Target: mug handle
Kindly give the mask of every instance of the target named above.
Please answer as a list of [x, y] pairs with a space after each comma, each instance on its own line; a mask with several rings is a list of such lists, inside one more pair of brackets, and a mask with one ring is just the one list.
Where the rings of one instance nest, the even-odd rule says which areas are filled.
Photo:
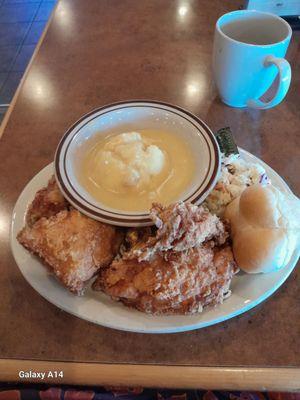
[[278, 68], [279, 74], [279, 84], [275, 95], [272, 100], [268, 102], [264, 102], [258, 99], [254, 99], [248, 100], [247, 105], [252, 108], [261, 109], [268, 109], [273, 107], [279, 104], [283, 100], [286, 95], [290, 85], [291, 79], [291, 68], [289, 62], [283, 58], [278, 58], [270, 55], [265, 58], [264, 62], [264, 66], [267, 67], [273, 64]]

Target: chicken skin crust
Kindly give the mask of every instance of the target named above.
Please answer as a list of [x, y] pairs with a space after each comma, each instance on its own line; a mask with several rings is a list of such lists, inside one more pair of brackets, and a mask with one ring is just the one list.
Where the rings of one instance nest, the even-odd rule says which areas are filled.
[[131, 251], [126, 254], [125, 258], [136, 258], [140, 261], [146, 260], [150, 260], [153, 255], [158, 252], [164, 252], [170, 250], [178, 252], [187, 250], [194, 247], [200, 246], [206, 241], [212, 239], [219, 244], [224, 244], [228, 236], [227, 232], [224, 225], [218, 217], [202, 207], [194, 205], [190, 203], [179, 202], [167, 207], [164, 207], [157, 203], [154, 203], [151, 209], [150, 215], [157, 228], [156, 236], [145, 236], [132, 247]]
[[232, 277], [237, 271], [231, 248], [227, 242], [228, 234], [224, 225], [218, 217], [212, 215], [202, 207], [198, 207], [187, 203], [178, 203], [165, 208], [155, 204], [151, 213], [158, 229], [153, 233], [142, 228], [127, 234], [126, 240], [131, 246], [119, 259], [115, 259], [109, 267], [101, 271], [93, 285], [94, 289], [103, 291], [114, 299], [118, 300], [129, 306], [150, 314], [190, 314], [201, 312], [205, 306], [221, 303], [230, 293], [229, 289]]
[[126, 260], [114, 260], [110, 267], [101, 271], [99, 276], [93, 286], [95, 290], [101, 290], [115, 299], [119, 300], [126, 305], [147, 313], [156, 315], [163, 314], [191, 314], [199, 312], [206, 306], [220, 304], [228, 293], [231, 280], [236, 271], [233, 255], [229, 246], [220, 249], [213, 247], [209, 243], [205, 246], [192, 248], [184, 252], [168, 252], [167, 257], [157, 254], [150, 261]]
[[18, 235], [18, 241], [27, 249], [41, 258], [62, 284], [72, 292], [76, 294], [82, 294], [88, 281], [102, 268], [109, 265], [117, 253], [124, 235], [116, 228], [88, 218], [76, 210], [72, 209], [62, 211], [48, 218], [41, 218], [32, 226], [26, 226]]
[[59, 212], [68, 208], [68, 203], [65, 199], [61, 193], [57, 184], [54, 176], [52, 176], [48, 183], [47, 187], [42, 189], [37, 192], [34, 199], [29, 207], [26, 217], [26, 222], [28, 226], [33, 226], [40, 218], [44, 217], [48, 218], [55, 215]]

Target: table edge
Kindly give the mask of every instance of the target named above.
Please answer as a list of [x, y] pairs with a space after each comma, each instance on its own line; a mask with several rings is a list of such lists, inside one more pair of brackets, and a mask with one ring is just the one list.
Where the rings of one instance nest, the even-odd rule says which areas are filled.
[[[121, 364], [81, 362], [64, 362], [11, 359], [0, 359], [0, 381], [5, 382], [63, 384], [69, 384], [90, 386], [94, 385], [101, 386], [131, 386], [161, 388], [179, 388], [217, 390], [247, 390], [290, 391], [300, 391], [300, 368], [288, 367], [207, 367], [194, 366], [129, 364]], [[19, 376], [19, 371], [47, 372], [43, 380], [34, 378], [24, 379]], [[63, 377], [56, 377], [46, 376], [49, 370], [54, 374], [63, 371]]]
[[57, 9], [58, 5], [60, 2], [60, 0], [58, 0], [53, 8], [53, 9], [45, 27], [37, 44], [35, 48], [31, 58], [26, 68], [18, 86], [14, 95], [7, 110], [1, 123], [0, 124], [0, 140], [3, 135], [11, 114], [14, 108], [20, 92], [24, 82], [30, 69], [33, 62], [38, 52], [45, 37], [49, 27], [51, 23], [56, 9]]

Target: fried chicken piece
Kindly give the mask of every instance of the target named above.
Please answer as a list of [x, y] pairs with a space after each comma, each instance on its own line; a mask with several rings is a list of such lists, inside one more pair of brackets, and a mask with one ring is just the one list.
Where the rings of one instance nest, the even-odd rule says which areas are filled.
[[150, 215], [158, 229], [155, 236], [148, 237], [148, 239], [135, 244], [130, 252], [126, 255], [126, 259], [136, 258], [140, 261], [149, 261], [154, 254], [158, 251], [162, 252], [170, 250], [177, 251], [184, 251], [200, 245], [204, 242], [213, 238], [219, 244], [224, 244], [228, 236], [223, 224], [217, 216], [212, 214], [207, 210], [202, 207], [197, 206], [190, 203], [179, 202], [165, 208], [158, 204], [153, 204]]
[[39, 219], [32, 227], [26, 226], [18, 235], [18, 241], [31, 252], [39, 256], [46, 263], [57, 278], [72, 292], [76, 294], [82, 294], [87, 283], [100, 269], [109, 265], [117, 253], [123, 237], [122, 233], [114, 227], [102, 223], [91, 219], [85, 216], [76, 210], [72, 209], [70, 211], [66, 210], [60, 212], [54, 216]]
[[26, 221], [28, 226], [32, 227], [40, 218], [44, 217], [48, 218], [67, 208], [68, 207], [68, 203], [65, 199], [61, 193], [57, 184], [54, 176], [52, 176], [48, 183], [47, 187], [42, 189], [37, 192], [34, 199], [29, 207], [26, 217]]
[[100, 290], [129, 306], [150, 314], [191, 314], [202, 311], [204, 306], [221, 303], [229, 291], [230, 282], [237, 269], [230, 246], [225, 244], [228, 234], [221, 220], [204, 209], [190, 204], [178, 203], [165, 208], [159, 205], [154, 205], [151, 214], [158, 228], [156, 232], [136, 230], [129, 233], [129, 243], [131, 248], [105, 270], [101, 271], [93, 286], [94, 290]]
[[156, 253], [150, 261], [140, 261], [136, 259], [116, 260], [106, 269], [102, 271], [92, 287], [96, 290], [102, 290], [107, 294], [129, 306], [150, 314], [190, 314], [201, 312], [204, 306], [214, 305], [222, 302], [228, 292], [232, 277], [237, 271], [232, 252], [229, 246], [221, 248], [215, 247], [213, 242], [209, 242], [202, 246], [195, 247], [185, 251], [167, 251], [167, 254]]

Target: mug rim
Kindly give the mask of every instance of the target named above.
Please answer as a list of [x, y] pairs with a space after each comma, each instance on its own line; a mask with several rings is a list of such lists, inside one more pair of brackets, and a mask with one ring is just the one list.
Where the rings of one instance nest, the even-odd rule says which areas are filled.
[[[257, 47], [266, 48], [277, 45], [291, 39], [292, 34], [292, 30], [289, 24], [284, 19], [277, 15], [272, 13], [254, 10], [237, 10], [226, 13], [219, 17], [216, 23], [216, 29], [222, 36], [228, 40], [240, 45], [248, 46], [253, 47]], [[258, 44], [242, 42], [232, 38], [223, 32], [220, 25], [221, 20], [226, 16], [234, 15], [235, 14], [240, 14], [244, 15], [249, 14], [255, 15], [253, 14], [260, 15], [266, 15], [271, 17], [277, 20], [282, 23], [287, 27], [288, 33], [285, 38], [274, 43], [264, 44]]]

